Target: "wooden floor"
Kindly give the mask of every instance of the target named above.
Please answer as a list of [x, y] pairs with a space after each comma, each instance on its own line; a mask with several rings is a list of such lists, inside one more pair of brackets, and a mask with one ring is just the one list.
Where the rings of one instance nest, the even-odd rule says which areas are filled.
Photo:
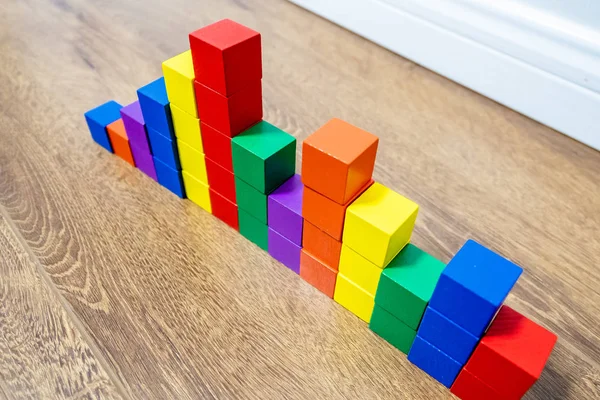
[[91, 141], [82, 113], [111, 98], [125, 104], [135, 99], [135, 89], [161, 75], [160, 62], [186, 49], [188, 32], [227, 16], [263, 33], [265, 118], [302, 140], [331, 117], [341, 117], [381, 137], [375, 178], [421, 205], [413, 242], [447, 262], [467, 238], [475, 238], [526, 268], [507, 303], [558, 334], [559, 342], [540, 381], [526, 397], [530, 399], [600, 399], [600, 153], [526, 118], [286, 2], [250, 0], [102, 0], [2, 0], [0, 8], [0, 398], [273, 399], [448, 399], [449, 392], [410, 364], [402, 354], [371, 332], [363, 322], [317, 291], [231, 229], [190, 202], [180, 200]]

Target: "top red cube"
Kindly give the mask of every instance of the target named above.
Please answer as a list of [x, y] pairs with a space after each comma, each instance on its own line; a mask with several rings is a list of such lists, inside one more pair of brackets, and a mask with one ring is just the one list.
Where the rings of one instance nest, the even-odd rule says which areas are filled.
[[262, 66], [261, 37], [260, 33], [228, 19], [224, 19], [193, 32], [189, 35], [189, 39], [193, 62], [196, 81], [227, 97], [231, 96], [253, 82], [262, 79]]

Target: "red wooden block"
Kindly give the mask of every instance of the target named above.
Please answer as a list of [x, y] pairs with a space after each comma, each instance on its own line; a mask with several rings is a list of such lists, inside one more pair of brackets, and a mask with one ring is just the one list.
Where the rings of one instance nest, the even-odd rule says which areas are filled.
[[246, 87], [250, 83], [262, 79], [262, 71], [261, 36], [258, 32], [228, 19], [224, 19], [193, 32], [189, 36], [190, 47], [194, 66], [195, 78], [204, 85], [225, 96], [230, 96]]
[[260, 121], [263, 115], [262, 98], [262, 84], [260, 80], [256, 80], [240, 91], [229, 97], [226, 97], [205, 86], [198, 81], [194, 82], [198, 111], [201, 120], [205, 123], [228, 137], [233, 137]]
[[201, 121], [201, 126], [203, 149], [206, 157], [209, 158], [224, 168], [233, 173], [231, 141], [231, 138], [222, 134], [212, 127]]
[[505, 398], [513, 399], [520, 399], [539, 378], [557, 340], [557, 336], [504, 304], [487, 332], [483, 337], [465, 367], [472, 374], [492, 388]]
[[235, 181], [234, 174], [207, 157], [205, 157], [205, 161], [209, 186], [213, 190], [233, 203], [236, 204], [236, 200]]
[[238, 209], [236, 204], [230, 201], [218, 193], [211, 187], [209, 190], [209, 194], [211, 202], [212, 208], [212, 214], [236, 230], [240, 231], [239, 230]]
[[497, 392], [465, 369], [463, 369], [458, 376], [451, 388], [452, 393], [462, 400], [502, 400], [502, 397]]

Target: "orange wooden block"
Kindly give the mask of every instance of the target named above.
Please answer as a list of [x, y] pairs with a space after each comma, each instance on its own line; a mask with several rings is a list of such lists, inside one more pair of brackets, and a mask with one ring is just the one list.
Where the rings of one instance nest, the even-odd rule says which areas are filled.
[[302, 181], [306, 186], [340, 204], [346, 204], [372, 178], [379, 138], [374, 135], [339, 119], [334, 118], [308, 137], [303, 143]]
[[308, 221], [304, 219], [303, 232], [303, 248], [321, 261], [334, 271], [338, 271], [338, 268], [342, 245], [342, 242], [335, 239]]
[[337, 271], [330, 268], [314, 256], [302, 249], [300, 259], [300, 276], [310, 284], [329, 297], [333, 299], [337, 275]]
[[335, 239], [341, 241], [342, 237], [346, 208], [375, 181], [371, 179], [368, 183], [359, 190], [349, 201], [344, 204], [339, 204], [309, 188], [305, 187], [303, 196], [302, 211], [303, 217], [311, 223]]
[[115, 154], [133, 166], [136, 166], [132, 155], [128, 137], [125, 130], [124, 124], [121, 118], [106, 126], [109, 138]]

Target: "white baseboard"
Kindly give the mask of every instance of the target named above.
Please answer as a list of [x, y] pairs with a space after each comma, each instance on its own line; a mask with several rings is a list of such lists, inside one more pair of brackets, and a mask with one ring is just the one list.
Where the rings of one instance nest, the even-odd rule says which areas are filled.
[[536, 10], [532, 8], [523, 9], [523, 1], [471, 0], [452, 1], [444, 0], [289, 0], [386, 48], [567, 135], [600, 150], [600, 31], [543, 13], [535, 14]]

